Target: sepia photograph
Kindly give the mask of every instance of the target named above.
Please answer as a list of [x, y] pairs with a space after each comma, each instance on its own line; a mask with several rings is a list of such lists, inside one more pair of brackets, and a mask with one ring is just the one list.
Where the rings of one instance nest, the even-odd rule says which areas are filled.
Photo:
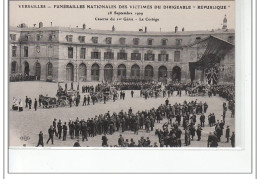
[[8, 147], [35, 147], [39, 148], [64, 147], [153, 148], [233, 148], [237, 147], [235, 134], [241, 132], [236, 130], [235, 71], [236, 67], [235, 58], [236, 46], [235, 1], [206, 2], [152, 1], [141, 2], [137, 1], [114, 2], [90, 1], [9, 1], [8, 54]]

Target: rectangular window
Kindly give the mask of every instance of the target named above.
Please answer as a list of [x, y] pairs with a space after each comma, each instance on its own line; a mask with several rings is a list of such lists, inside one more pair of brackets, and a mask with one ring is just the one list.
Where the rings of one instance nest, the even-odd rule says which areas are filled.
[[127, 60], [127, 53], [123, 52], [121, 52], [117, 54], [117, 59], [120, 60]]
[[175, 51], [174, 54], [174, 61], [176, 62], [180, 62], [180, 51]]
[[146, 53], [144, 57], [144, 60], [147, 61], [154, 61], [155, 55], [151, 53]]
[[53, 35], [49, 35], [49, 41], [52, 41], [53, 39]]
[[141, 60], [141, 53], [131, 53], [131, 60]]
[[12, 57], [16, 57], [16, 53], [17, 47], [16, 46], [12, 46]]
[[79, 36], [79, 42], [81, 43], [85, 43], [85, 36]]
[[101, 52], [91, 52], [91, 59], [100, 59], [101, 57]]
[[80, 57], [81, 59], [85, 59], [86, 49], [87, 48], [81, 48], [80, 51]]
[[16, 34], [10, 34], [10, 38], [12, 41], [16, 41]]
[[104, 59], [114, 59], [114, 53], [112, 52], [105, 52], [104, 55]]
[[158, 61], [168, 61], [168, 54], [159, 54], [158, 57]]
[[28, 57], [28, 46], [24, 46], [24, 57]]
[[68, 42], [72, 42], [73, 36], [71, 35], [67, 35], [66, 38]]
[[73, 47], [68, 47], [68, 58], [73, 58]]

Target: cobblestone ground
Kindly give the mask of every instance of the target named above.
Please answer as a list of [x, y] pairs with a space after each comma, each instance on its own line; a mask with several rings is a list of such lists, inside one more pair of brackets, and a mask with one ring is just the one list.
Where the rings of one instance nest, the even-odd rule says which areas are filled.
[[[34, 102], [34, 98], [38, 98], [39, 94], [47, 95], [51, 97], [56, 95], [57, 85], [56, 83], [36, 82], [13, 82], [9, 84], [9, 146], [37, 146], [39, 131], [43, 131], [44, 137], [45, 147], [72, 147], [76, 140], [67, 137], [67, 141], [60, 140], [56, 137], [54, 137], [54, 144], [46, 144], [46, 140], [48, 139], [48, 129], [54, 118], [63, 120], [61, 122], [68, 122], [70, 118], [74, 121], [77, 117], [86, 119], [90, 117], [110, 111], [110, 113], [117, 112], [121, 110], [127, 111], [131, 106], [134, 113], [140, 110], [149, 109], [156, 107], [165, 102], [165, 98], [160, 97], [156, 99], [152, 98], [146, 100], [139, 95], [140, 91], [135, 91], [133, 99], [131, 98], [130, 91], [126, 91], [126, 100], [117, 100], [116, 102], [108, 101], [107, 104], [99, 103], [87, 106], [82, 106], [82, 97], [80, 106], [78, 107], [73, 106], [71, 109], [70, 106], [47, 109], [40, 108], [36, 111], [25, 108], [23, 112], [12, 111], [11, 108], [13, 96], [21, 100], [25, 103], [25, 96], [30, 97]], [[189, 101], [198, 99], [198, 101], [207, 102], [209, 106], [206, 116], [207, 117], [209, 113], [215, 113], [217, 120], [221, 120], [222, 109], [222, 105], [225, 100], [217, 96], [210, 98], [206, 97], [190, 97], [184, 94], [182, 97], [177, 97], [176, 94], [169, 98], [170, 104], [174, 104], [175, 102], [182, 103], [184, 100]], [[133, 138], [136, 143], [141, 137], [141, 136], [150, 138], [152, 144], [155, 142], [159, 143], [154, 131], [147, 133], [143, 130], [139, 130], [139, 134], [135, 135], [132, 131], [120, 132], [122, 131], [116, 132], [112, 135], [107, 135], [108, 139], [108, 144], [113, 146], [117, 145], [117, 141], [120, 134], [122, 134], [125, 139], [129, 139]], [[209, 127], [208, 122], [206, 117], [205, 127], [203, 129], [201, 141], [197, 141], [197, 135], [189, 147], [206, 147], [208, 134], [210, 131], [214, 131], [214, 127]], [[101, 139], [102, 135], [98, 135], [92, 138], [88, 137], [88, 141], [80, 141], [80, 145], [84, 147], [100, 147], [102, 142]], [[235, 125], [234, 118], [230, 118], [230, 110], [227, 113], [225, 129], [227, 125], [229, 125], [232, 131], [234, 131]], [[218, 147], [231, 147], [231, 143], [225, 143], [225, 130]], [[155, 129], [162, 128], [162, 124], [168, 120], [164, 119], [161, 123], [155, 123]], [[25, 141], [20, 139], [23, 136], [29, 136], [29, 140]], [[182, 145], [184, 142], [184, 130], [182, 136]], [[80, 87], [84, 84], [93, 84], [91, 83], [81, 83]], [[197, 123], [199, 120], [199, 116], [197, 116]], [[76, 87], [76, 83], [74, 83], [74, 88]], [[70, 89], [70, 84], [67, 85]]]

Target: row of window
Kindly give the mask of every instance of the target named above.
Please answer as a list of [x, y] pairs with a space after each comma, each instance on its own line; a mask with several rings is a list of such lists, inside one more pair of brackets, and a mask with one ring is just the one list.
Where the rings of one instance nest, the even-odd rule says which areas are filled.
[[[154, 54], [150, 51], [148, 51], [148, 52], [144, 54], [144, 60], [147, 61], [154, 61], [155, 59], [155, 54]], [[169, 55], [165, 52], [164, 51], [160, 53], [162, 54], [158, 54], [158, 61], [168, 61], [169, 59]], [[117, 59], [120, 60], [127, 60], [127, 53], [123, 50], [122, 50], [118, 53], [117, 54]], [[131, 60], [141, 60], [141, 53], [137, 52], [139, 51], [133, 51], [135, 52], [131, 53]], [[101, 52], [91, 52], [91, 59], [101, 59]], [[114, 53], [112, 52], [104, 52], [104, 59], [114, 59]], [[81, 48], [80, 51], [80, 57], [81, 59], [85, 59], [86, 57], [86, 48]], [[179, 60], [180, 62], [180, 51], [175, 51], [174, 54], [174, 61], [178, 62]], [[68, 47], [68, 58], [73, 58], [73, 47]], [[12, 46], [12, 57], [16, 57], [17, 52], [17, 48], [16, 46]], [[24, 46], [24, 57], [28, 57], [28, 46]]]
[[[105, 40], [106, 44], [110, 45], [111, 43], [112, 45], [112, 37], [107, 37]], [[133, 38], [133, 45], [139, 45], [140, 41], [140, 39], [138, 38]], [[121, 45], [125, 45], [126, 41], [126, 38], [120, 38], [119, 40], [119, 44]], [[67, 35], [66, 38], [67, 42], [72, 42], [73, 40], [73, 35]], [[98, 44], [98, 37], [92, 37], [91, 41], [93, 42], [91, 43]], [[167, 46], [168, 40], [169, 39], [162, 39], [161, 41], [161, 45], [165, 46], [166, 44]], [[79, 36], [79, 42], [81, 43], [85, 43], [85, 36]], [[152, 44], [153, 46], [153, 39], [149, 38], [148, 40], [147, 38], [147, 45], [151, 46]], [[182, 39], [176, 39], [176, 45], [181, 45]]]
[[[155, 54], [154, 54], [150, 51], [148, 51], [148, 52], [144, 54], [144, 60], [147, 61], [154, 61], [155, 59]], [[165, 52], [164, 51], [160, 53], [162, 54], [158, 54], [158, 61], [168, 61], [169, 59], [169, 55]], [[127, 53], [123, 50], [122, 50], [118, 53], [117, 54], [117, 59], [120, 60], [127, 60]], [[139, 51], [133, 51], [135, 52], [131, 53], [131, 60], [141, 60], [141, 53], [137, 52]], [[91, 59], [101, 59], [101, 52], [97, 52], [93, 51], [95, 52], [91, 52]], [[112, 52], [104, 52], [104, 59], [114, 59], [114, 53]], [[81, 48], [80, 51], [80, 57], [81, 59], [85, 59], [86, 57], [86, 48]], [[174, 54], [174, 61], [179, 62], [180, 60], [180, 51], [175, 51]], [[68, 47], [68, 58], [73, 58], [73, 47]]]

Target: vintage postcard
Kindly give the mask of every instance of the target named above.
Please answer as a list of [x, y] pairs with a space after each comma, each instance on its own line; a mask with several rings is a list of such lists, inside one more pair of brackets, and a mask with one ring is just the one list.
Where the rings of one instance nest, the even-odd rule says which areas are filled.
[[16, 147], [118, 147], [147, 147], [154, 148], [177, 147], [186, 148], [200, 147], [229, 148], [236, 147], [235, 137], [236, 133], [235, 121], [236, 117], [235, 112], [236, 105], [235, 96], [235, 78], [236, 58], [235, 1], [81, 1], [9, 1], [9, 32], [8, 77], [9, 147]]

